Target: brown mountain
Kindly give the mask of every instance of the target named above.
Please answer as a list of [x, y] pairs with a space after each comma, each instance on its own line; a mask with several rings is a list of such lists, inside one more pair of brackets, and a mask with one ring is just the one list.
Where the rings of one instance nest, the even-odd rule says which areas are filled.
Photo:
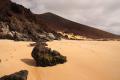
[[38, 16], [40, 21], [44, 22], [45, 24], [46, 22], [47, 27], [53, 30], [58, 31], [64, 32], [67, 33], [72, 33], [83, 36], [94, 39], [107, 38], [118, 38], [119, 36], [105, 31], [94, 28], [89, 26], [74, 22], [63, 18], [55, 14], [51, 13], [48, 12], [48, 13], [41, 14]]
[[[31, 10], [26, 8], [21, 5], [14, 3], [9, 0], [1, 0], [0, 3], [0, 38], [4, 39], [8, 38], [6, 39], [23, 40], [29, 40], [38, 41], [39, 39], [43, 39], [50, 40], [51, 38], [55, 39], [59, 39], [62, 35], [58, 34], [57, 32], [59, 31], [65, 33], [71, 33], [75, 34], [89, 38], [96, 39], [100, 39], [102, 38], [109, 39], [113, 38], [112, 39], [120, 38], [119, 36], [114, 34], [110, 33], [94, 28], [81, 24], [65, 19], [52, 13], [36, 14], [35, 14], [30, 11]], [[50, 34], [47, 33], [52, 33], [52, 35]]]

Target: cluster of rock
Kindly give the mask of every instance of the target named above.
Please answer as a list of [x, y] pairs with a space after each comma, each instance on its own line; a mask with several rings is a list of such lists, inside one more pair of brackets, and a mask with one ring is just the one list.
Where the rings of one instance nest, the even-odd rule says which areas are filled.
[[57, 40], [61, 39], [60, 38], [60, 37], [55, 35], [52, 33], [48, 33], [44, 32], [42, 33], [38, 33], [35, 31], [31, 32], [33, 31], [28, 31], [31, 33], [26, 32], [22, 33], [21, 31], [21, 33], [17, 31], [13, 30], [15, 31], [11, 31], [10, 28], [10, 27], [7, 23], [3, 22], [0, 22], [0, 39], [9, 39], [19, 41], [40, 41], [38, 40], [44, 41]]
[[10, 31], [9, 29], [9, 25], [6, 24], [2, 22], [0, 22], [0, 38], [3, 39], [11, 39], [15, 40], [24, 41], [28, 40], [27, 36], [24, 34], [24, 35], [16, 31]]
[[0, 80], [27, 80], [28, 72], [27, 70], [22, 70], [13, 74], [4, 76], [0, 78]]
[[44, 45], [41, 45], [44, 43], [39, 43], [39, 44], [35, 46], [32, 52], [32, 56], [36, 62], [36, 66], [43, 66], [41, 67], [53, 66], [57, 64], [62, 64], [67, 61], [66, 58], [67, 57], [60, 54], [60, 53], [54, 50], [52, 50]]
[[46, 24], [45, 24], [38, 20], [39, 18], [28, 9], [24, 7], [21, 5], [14, 3], [9, 0], [2, 0], [0, 4], [0, 39], [10, 39], [18, 41], [36, 41], [41, 40], [46, 41], [55, 40], [59, 40], [61, 37], [61, 35], [60, 35], [55, 31], [47, 28]]

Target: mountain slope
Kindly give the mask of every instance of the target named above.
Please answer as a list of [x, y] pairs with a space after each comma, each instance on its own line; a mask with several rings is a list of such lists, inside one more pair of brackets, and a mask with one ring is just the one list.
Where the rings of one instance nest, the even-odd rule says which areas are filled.
[[39, 16], [39, 20], [45, 23], [47, 24], [45, 25], [49, 26], [47, 27], [53, 30], [55, 30], [67, 33], [72, 33], [83, 36], [90, 38], [96, 39], [105, 38], [118, 38], [119, 36], [108, 32], [97, 29], [92, 27], [88, 26], [78, 23], [65, 19], [59, 16], [52, 13], [43, 13], [45, 14], [40, 14]]

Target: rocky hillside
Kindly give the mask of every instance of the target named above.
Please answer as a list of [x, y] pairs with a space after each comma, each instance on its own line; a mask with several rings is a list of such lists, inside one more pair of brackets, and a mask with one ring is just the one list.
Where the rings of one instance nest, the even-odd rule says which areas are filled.
[[35, 14], [32, 13], [29, 9], [25, 8], [21, 5], [19, 5], [8, 0], [4, 0], [0, 1], [0, 38], [4, 39], [8, 38], [6, 39], [22, 40], [31, 40], [33, 41], [44, 40], [59, 39], [59, 35], [57, 35], [57, 33], [53, 31], [51, 31], [46, 28], [46, 24], [41, 22], [38, 22], [38, 21]]
[[60, 32], [70, 34], [72, 33], [74, 35], [79, 35], [88, 38], [95, 39], [99, 39], [103, 38], [108, 39], [114, 38], [115, 39], [120, 37], [118, 36], [113, 34], [100, 30], [84, 25], [74, 22], [71, 21], [63, 18], [51, 13], [40, 14], [40, 15], [32, 13], [33, 12], [29, 11], [31, 10], [26, 8], [21, 5], [14, 3], [9, 0], [1, 0], [0, 3], [0, 38], [3, 39], [24, 40], [23, 41], [27, 40], [36, 41], [43, 40], [45, 41], [57, 39], [57, 40], [61, 38], [66, 38], [68, 37], [57, 32]]
[[49, 12], [47, 13], [46, 13], [38, 15], [40, 21], [45, 22], [48, 27], [49, 28], [53, 30], [54, 30], [66, 33], [74, 33], [72, 34], [83, 36], [89, 38], [96, 39], [107, 38], [111, 39], [109, 38], [120, 38], [120, 36], [114, 34], [104, 31], [98, 29], [85, 25], [71, 21], [63, 18], [55, 14]]

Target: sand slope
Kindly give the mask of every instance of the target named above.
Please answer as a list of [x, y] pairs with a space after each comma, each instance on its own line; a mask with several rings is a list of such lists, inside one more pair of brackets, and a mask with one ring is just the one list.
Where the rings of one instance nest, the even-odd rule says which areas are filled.
[[0, 57], [1, 61], [0, 66], [0, 76], [2, 76], [6, 74], [10, 74], [14, 72], [18, 71], [22, 69], [26, 69], [30, 71], [29, 72], [28, 80], [120, 80], [120, 41], [72, 41], [68, 40], [56, 41], [50, 42], [48, 43], [51, 48], [59, 51], [68, 58], [68, 62], [64, 64], [59, 65], [52, 67], [48, 67], [44, 68], [40, 67], [35, 67], [35, 64], [31, 56], [32, 47], [28, 46], [30, 45], [28, 44], [32, 42], [16, 42], [8, 40], [0, 40]]

